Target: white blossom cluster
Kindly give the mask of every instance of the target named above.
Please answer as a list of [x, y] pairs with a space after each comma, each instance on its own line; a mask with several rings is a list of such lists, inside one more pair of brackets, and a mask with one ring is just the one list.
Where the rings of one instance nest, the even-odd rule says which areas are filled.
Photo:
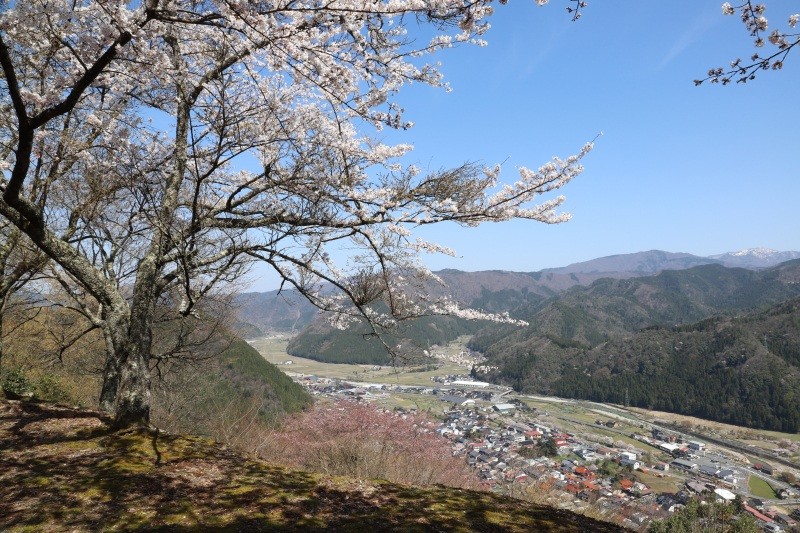
[[[755, 78], [757, 72], [761, 70], [780, 70], [783, 66], [785, 60], [792, 49], [800, 43], [800, 34], [785, 30], [774, 29], [765, 39], [765, 35], [769, 28], [769, 22], [765, 14], [767, 8], [765, 4], [755, 3], [749, 0], [739, 5], [735, 6], [728, 2], [724, 2], [721, 7], [723, 15], [735, 15], [738, 11], [742, 22], [750, 35], [756, 48], [764, 48], [768, 41], [775, 48], [766, 54], [757, 52], [752, 55], [749, 62], [738, 58], [730, 63], [730, 68], [717, 67], [709, 70], [706, 78], [695, 80], [695, 84], [699, 85], [706, 81], [726, 85], [734, 81], [738, 83], [745, 83]], [[800, 14], [788, 15], [788, 27], [793, 30], [800, 19]]]
[[[420, 253], [456, 254], [448, 247], [415, 238], [414, 227], [450, 221], [467, 226], [521, 218], [548, 223], [565, 222], [569, 215], [558, 212], [563, 196], [544, 198], [582, 172], [581, 159], [592, 149], [589, 143], [575, 156], [554, 159], [537, 169], [519, 168], [516, 182], [503, 184], [499, 168], [471, 164], [426, 174], [403, 160], [413, 147], [380, 143], [371, 132], [412, 127], [394, 97], [403, 86], [413, 82], [447, 88], [436, 63], [427, 61], [431, 54], [459, 43], [481, 44], [493, 7], [490, 0], [276, 0], [268, 3], [246, 0], [85, 0], [30, 0], [0, 6], [0, 63], [3, 69], [0, 118], [1, 214], [23, 229], [39, 225], [43, 231], [31, 233], [68, 277], [104, 306], [126, 305], [140, 294], [168, 294], [180, 314], [190, 314], [199, 299], [221, 284], [235, 283], [253, 261], [267, 261], [284, 280], [330, 314], [338, 328], [357, 316], [385, 328], [413, 315], [444, 314], [514, 323], [509, 317], [468, 310], [428, 293], [434, 278], [420, 263]], [[434, 35], [419, 40], [418, 24], [427, 23]], [[142, 265], [147, 266], [151, 287], [141, 287]]]

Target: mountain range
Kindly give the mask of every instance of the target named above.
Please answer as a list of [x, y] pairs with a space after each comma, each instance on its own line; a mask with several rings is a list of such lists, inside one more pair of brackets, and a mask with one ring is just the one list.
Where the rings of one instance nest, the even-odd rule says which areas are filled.
[[[545, 300], [556, 296], [577, 285], [587, 286], [601, 278], [623, 279], [653, 275], [665, 270], [682, 270], [706, 264], [717, 264], [728, 267], [739, 267], [755, 270], [771, 267], [788, 260], [800, 258], [800, 252], [792, 251], [781, 252], [765, 248], [752, 248], [708, 257], [654, 250], [628, 254], [614, 255], [535, 272], [517, 272], [497, 270], [471, 272], [449, 269], [435, 272], [444, 281], [450, 296], [463, 304], [490, 311], [505, 311], [512, 307], [514, 301]], [[315, 320], [318, 310], [293, 290], [243, 293], [236, 297], [237, 319], [237, 330], [244, 337], [251, 338], [275, 332], [296, 334]]]
[[[800, 259], [773, 263], [799, 253], [756, 249], [709, 258], [655, 251], [601, 258], [557, 269], [528, 273], [498, 271], [466, 272], [447, 270], [437, 273], [452, 290], [451, 295], [467, 306], [493, 312], [507, 312], [529, 324], [523, 327], [438, 317], [423, 320], [390, 334], [390, 341], [417, 358], [431, 345], [444, 343], [460, 335], [471, 334], [470, 347], [487, 355], [488, 362], [475, 376], [523, 391], [630, 404], [705, 417], [736, 424], [787, 431], [800, 430], [800, 380]], [[357, 325], [344, 332], [335, 331], [318, 318], [313, 318], [288, 346], [291, 354], [333, 362], [386, 363], [389, 359], [379, 343], [364, 341]], [[292, 311], [305, 319], [315, 314]], [[273, 316], [287, 316], [287, 312], [275, 312]]]

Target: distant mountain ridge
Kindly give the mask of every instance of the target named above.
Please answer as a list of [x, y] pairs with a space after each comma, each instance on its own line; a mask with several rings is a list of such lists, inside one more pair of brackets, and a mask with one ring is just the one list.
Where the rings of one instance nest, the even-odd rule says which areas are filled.
[[656, 250], [642, 252], [614, 255], [572, 264], [565, 267], [545, 269], [541, 272], [566, 273], [607, 273], [611, 274], [623, 272], [640, 275], [647, 275], [656, 274], [664, 270], [682, 270], [705, 264], [722, 263], [712, 258], [702, 257], [686, 253], [675, 253]]
[[[470, 347], [487, 355], [487, 366], [475, 376], [528, 392], [619, 402], [621, 397], [637, 405], [757, 427], [793, 431], [800, 429], [800, 406], [792, 399], [800, 397], [800, 258], [766, 268], [725, 267], [722, 261], [682, 254], [650, 251], [577, 264], [564, 269], [530, 273], [497, 271], [469, 272], [446, 270], [437, 274], [467, 307], [505, 313], [528, 322], [526, 327], [463, 321], [449, 317], [432, 317], [388, 335], [387, 341], [418, 357], [434, 343], [441, 344], [463, 334], [473, 334]], [[387, 356], [381, 344], [372, 339], [365, 340], [356, 326], [342, 333], [317, 318], [290, 342], [290, 353], [323, 361], [386, 364]], [[780, 257], [776, 254], [744, 252], [731, 257], [759, 257], [763, 261]], [[617, 267], [626, 270], [601, 274], [600, 269]], [[641, 275], [648, 270], [659, 270], [657, 274]], [[668, 263], [673, 269], [658, 269]]]
[[[436, 272], [446, 287], [431, 286], [432, 293], [447, 294], [464, 305], [492, 312], [506, 312], [521, 306], [539, 304], [576, 286], [588, 286], [602, 278], [625, 279], [647, 276], [670, 270], [683, 270], [703, 265], [713, 264], [757, 270], [770, 267], [789, 259], [800, 258], [800, 252], [778, 252], [764, 248], [755, 248], [709, 257], [702, 257], [686, 253], [676, 253], [657, 250], [608, 256], [556, 268], [550, 268], [535, 272], [520, 272], [496, 270], [471, 272], [449, 269]], [[244, 338], [252, 338], [275, 332], [297, 334], [314, 321], [318, 310], [293, 290], [243, 293], [234, 299], [238, 314], [236, 329]]]
[[778, 251], [767, 248], [751, 248], [727, 253], [709, 256], [709, 258], [719, 261], [726, 266], [754, 269], [767, 268], [783, 262], [800, 258], [800, 252], [794, 251]]

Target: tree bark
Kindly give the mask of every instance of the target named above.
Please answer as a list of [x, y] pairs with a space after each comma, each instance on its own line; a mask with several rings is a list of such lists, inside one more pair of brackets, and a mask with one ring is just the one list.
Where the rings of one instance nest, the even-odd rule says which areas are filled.
[[116, 406], [116, 400], [119, 387], [120, 375], [117, 358], [113, 355], [113, 350], [107, 350], [106, 355], [106, 360], [103, 373], [103, 381], [99, 401], [99, 406], [101, 410], [110, 413], [114, 413]]
[[[150, 421], [151, 391], [151, 381], [150, 362], [152, 346], [152, 328], [158, 289], [158, 279], [159, 270], [156, 251], [161, 247], [160, 240], [162, 236], [157, 236], [151, 248], [151, 252], [142, 259], [139, 264], [131, 302], [127, 312], [113, 311], [108, 316], [107, 323], [114, 351], [112, 359], [118, 370], [118, 393], [116, 394], [115, 427], [126, 427], [134, 425], [148, 426]], [[111, 390], [115, 384], [109, 383], [107, 389]]]
[[5, 303], [5, 297], [0, 302], [0, 376], [2, 376], [3, 372], [4, 341], [3, 328], [4, 323]]

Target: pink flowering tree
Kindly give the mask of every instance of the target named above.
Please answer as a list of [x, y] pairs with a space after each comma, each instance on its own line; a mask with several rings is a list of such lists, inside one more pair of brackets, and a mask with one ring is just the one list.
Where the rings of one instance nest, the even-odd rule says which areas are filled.
[[264, 440], [258, 452], [266, 458], [286, 465], [329, 474], [371, 479], [379, 478], [395, 482], [420, 485], [435, 484], [472, 488], [477, 488], [477, 479], [461, 457], [453, 457], [451, 443], [436, 433], [437, 422], [425, 416], [388, 411], [369, 404], [346, 401], [341, 401], [330, 404], [319, 405], [307, 412], [295, 416], [291, 422]]
[[[101, 406], [114, 412], [118, 426], [149, 423], [151, 371], [155, 361], [153, 327], [156, 310], [168, 309], [177, 320], [200, 313], [199, 303], [219, 287], [236, 280], [255, 260], [270, 264], [285, 282], [338, 320], [361, 316], [377, 327], [389, 327], [398, 320], [432, 313], [480, 316], [443, 299], [428, 299], [424, 287], [433, 277], [418, 261], [421, 252], [451, 253], [447, 248], [414, 238], [413, 228], [447, 221], [467, 226], [521, 218], [552, 224], [569, 218], [558, 212], [562, 196], [540, 197], [561, 187], [582, 171], [581, 160], [592, 144], [564, 160], [556, 158], [537, 169], [519, 168], [516, 182], [501, 184], [498, 169], [472, 164], [425, 174], [403, 162], [411, 146], [382, 144], [374, 136], [381, 128], [410, 128], [392, 97], [410, 82], [444, 86], [441, 75], [426, 57], [458, 43], [480, 43], [493, 7], [490, 0], [279, 0], [272, 2], [229, 0], [33, 0], [0, 3], [0, 170], [0, 215], [52, 261], [62, 286], [70, 291], [93, 327], [102, 330], [107, 350]], [[345, 248], [355, 251], [337, 265], [331, 252]], [[567, 2], [576, 18], [584, 3]]]

